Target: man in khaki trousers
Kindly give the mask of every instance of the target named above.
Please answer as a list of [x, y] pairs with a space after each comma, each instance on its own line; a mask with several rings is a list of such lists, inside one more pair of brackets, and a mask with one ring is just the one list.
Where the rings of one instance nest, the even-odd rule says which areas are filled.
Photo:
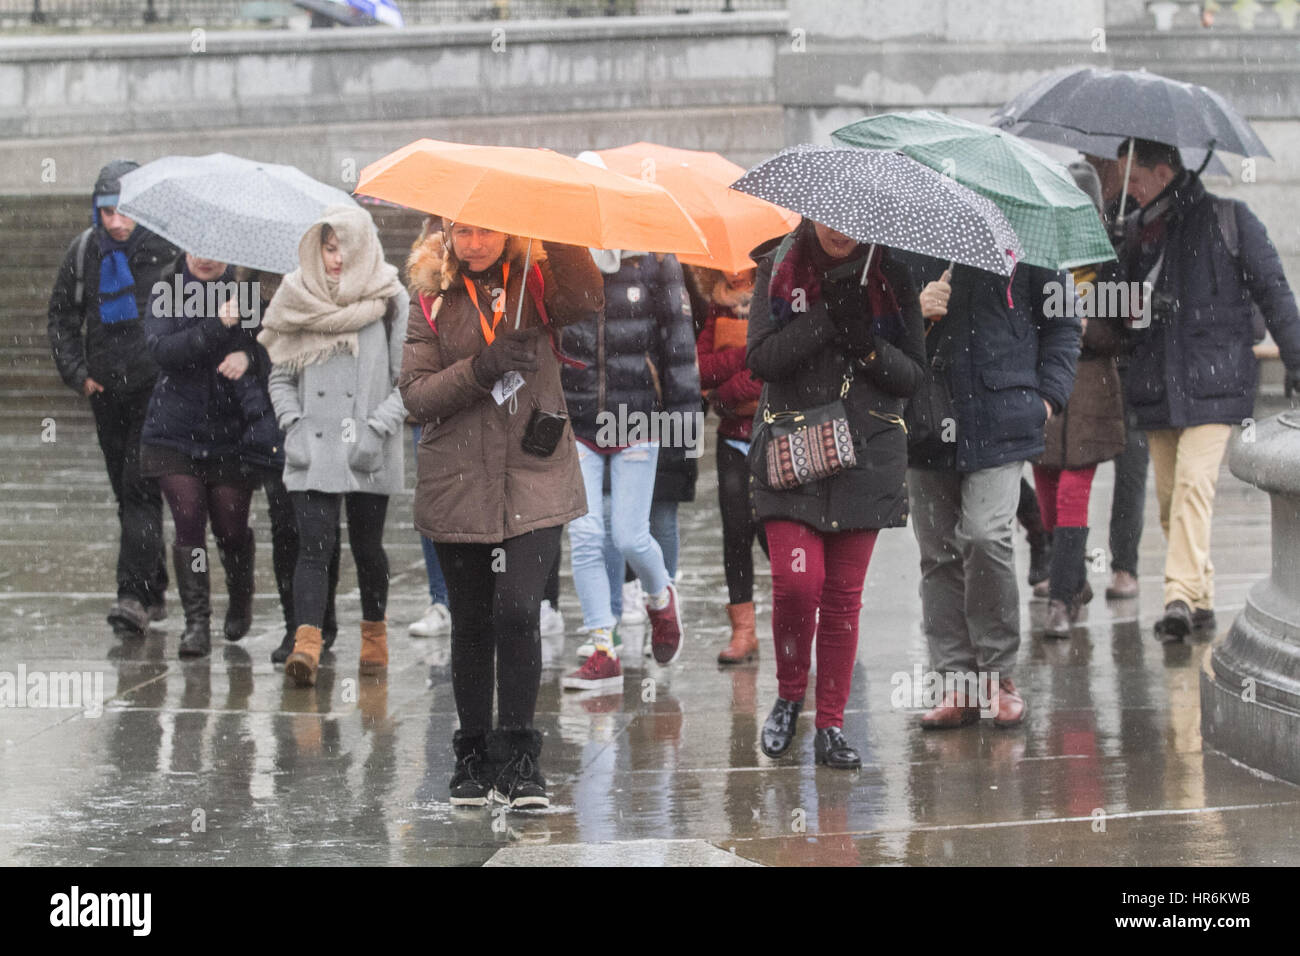
[[[1142, 209], [1128, 221], [1121, 258], [1131, 283], [1151, 282], [1150, 302], [1133, 324], [1134, 344], [1125, 389], [1139, 428], [1147, 434], [1163, 530], [1167, 541], [1163, 615], [1154, 628], [1159, 641], [1181, 640], [1194, 628], [1214, 628], [1214, 572], [1209, 552], [1216, 483], [1232, 426], [1247, 424], [1252, 417], [1259, 370], [1252, 348], [1256, 335], [1252, 303], [1259, 308], [1286, 364], [1289, 389], [1300, 379], [1300, 316], [1277, 254], [1263, 225], [1243, 203], [1210, 195], [1195, 174], [1183, 168], [1177, 148], [1141, 139], [1135, 142], [1129, 188]], [[1118, 154], [1127, 157], [1127, 141]]]

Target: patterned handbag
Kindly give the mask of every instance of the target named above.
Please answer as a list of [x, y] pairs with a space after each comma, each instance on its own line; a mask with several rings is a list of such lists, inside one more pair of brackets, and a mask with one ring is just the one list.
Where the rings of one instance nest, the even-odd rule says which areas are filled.
[[832, 402], [804, 411], [772, 412], [768, 406], [763, 409], [762, 420], [766, 430], [764, 453], [766, 465], [766, 482], [771, 489], [788, 490], [806, 483], [830, 477], [857, 464], [843, 400], [852, 384], [852, 366], [845, 372], [839, 398]]

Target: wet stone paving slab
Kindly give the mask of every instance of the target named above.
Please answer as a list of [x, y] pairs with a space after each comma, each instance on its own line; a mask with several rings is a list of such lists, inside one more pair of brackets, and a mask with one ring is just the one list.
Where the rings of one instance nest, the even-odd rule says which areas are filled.
[[[31, 406], [0, 418], [0, 671], [14, 676], [77, 674], [87, 708], [26, 706], [0, 709], [0, 862], [10, 864], [679, 864], [719, 865], [1002, 864], [1300, 864], [1300, 788], [1252, 772], [1201, 746], [1198, 672], [1210, 638], [1162, 647], [1150, 635], [1159, 608], [1163, 543], [1149, 491], [1139, 600], [1104, 602], [1105, 569], [1091, 574], [1097, 596], [1067, 642], [1041, 638], [1044, 607], [1022, 586], [1022, 644], [1017, 679], [1030, 707], [1024, 727], [1001, 732], [987, 722], [948, 733], [922, 733], [918, 707], [896, 706], [896, 679], [928, 664], [919, 624], [917, 548], [910, 529], [883, 533], [865, 587], [860, 650], [844, 731], [864, 759], [858, 773], [813, 768], [811, 706], [789, 754], [775, 762], [758, 752], [757, 732], [777, 692], [770, 640], [770, 578], [756, 548], [762, 656], [756, 665], [721, 671], [714, 660], [728, 636], [712, 448], [703, 455], [696, 501], [682, 506], [681, 590], [688, 637], [679, 661], [664, 669], [641, 656], [642, 628], [625, 632], [626, 686], [614, 694], [561, 692], [560, 677], [575, 666], [581, 616], [564, 557], [561, 606], [569, 631], [544, 641], [545, 666], [537, 716], [553, 807], [543, 812], [451, 808], [446, 801], [455, 718], [447, 637], [413, 640], [405, 630], [428, 603], [409, 491], [392, 502], [385, 542], [391, 564], [389, 669], [385, 678], [358, 677], [359, 607], [353, 564], [344, 548], [338, 641], [312, 689], [291, 688], [269, 658], [283, 631], [271, 574], [265, 498], [253, 499], [259, 554], [254, 630], [238, 644], [217, 640], [210, 659], [182, 663], [176, 656], [181, 613], [173, 591], [169, 618], [144, 641], [114, 643], [103, 617], [113, 597], [116, 513], [89, 417], [63, 413], [55, 442], [41, 442], [43, 410]], [[1213, 531], [1221, 634], [1270, 565], [1268, 496], [1232, 477], [1224, 466]], [[1113, 472], [1103, 465], [1093, 490], [1091, 547], [1104, 548]], [[1028, 550], [1017, 532], [1017, 560], [1023, 576]], [[225, 613], [218, 584], [213, 617]]]

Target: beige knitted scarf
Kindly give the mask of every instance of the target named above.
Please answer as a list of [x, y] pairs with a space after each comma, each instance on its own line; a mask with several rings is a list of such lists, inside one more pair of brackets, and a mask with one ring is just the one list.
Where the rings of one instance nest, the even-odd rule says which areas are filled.
[[[299, 268], [286, 276], [267, 308], [258, 340], [266, 349], [273, 364], [299, 371], [307, 365], [324, 361], [339, 352], [358, 354], [358, 331], [383, 317], [388, 299], [399, 292], [401, 287], [396, 268], [387, 263], [373, 222], [367, 210], [354, 206], [332, 206], [306, 231], [299, 243]], [[342, 256], [342, 273], [335, 282], [326, 273], [321, 253], [321, 235], [324, 225], [329, 225], [337, 238]]]

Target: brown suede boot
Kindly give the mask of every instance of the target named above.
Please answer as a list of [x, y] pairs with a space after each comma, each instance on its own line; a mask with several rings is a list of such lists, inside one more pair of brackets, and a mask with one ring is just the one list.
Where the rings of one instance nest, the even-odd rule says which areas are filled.
[[306, 687], [315, 685], [322, 644], [321, 629], [307, 625], [301, 625], [295, 630], [294, 649], [285, 662], [285, 675], [291, 678], [300, 686]]
[[361, 633], [362, 639], [359, 670], [361, 674], [375, 674], [385, 670], [388, 662], [386, 619], [381, 621], [361, 621]]
[[718, 663], [723, 664], [735, 664], [747, 662], [757, 657], [758, 649], [755, 620], [755, 607], [753, 601], [744, 603], [726, 605], [731, 624], [732, 632], [730, 643], [718, 656]]

